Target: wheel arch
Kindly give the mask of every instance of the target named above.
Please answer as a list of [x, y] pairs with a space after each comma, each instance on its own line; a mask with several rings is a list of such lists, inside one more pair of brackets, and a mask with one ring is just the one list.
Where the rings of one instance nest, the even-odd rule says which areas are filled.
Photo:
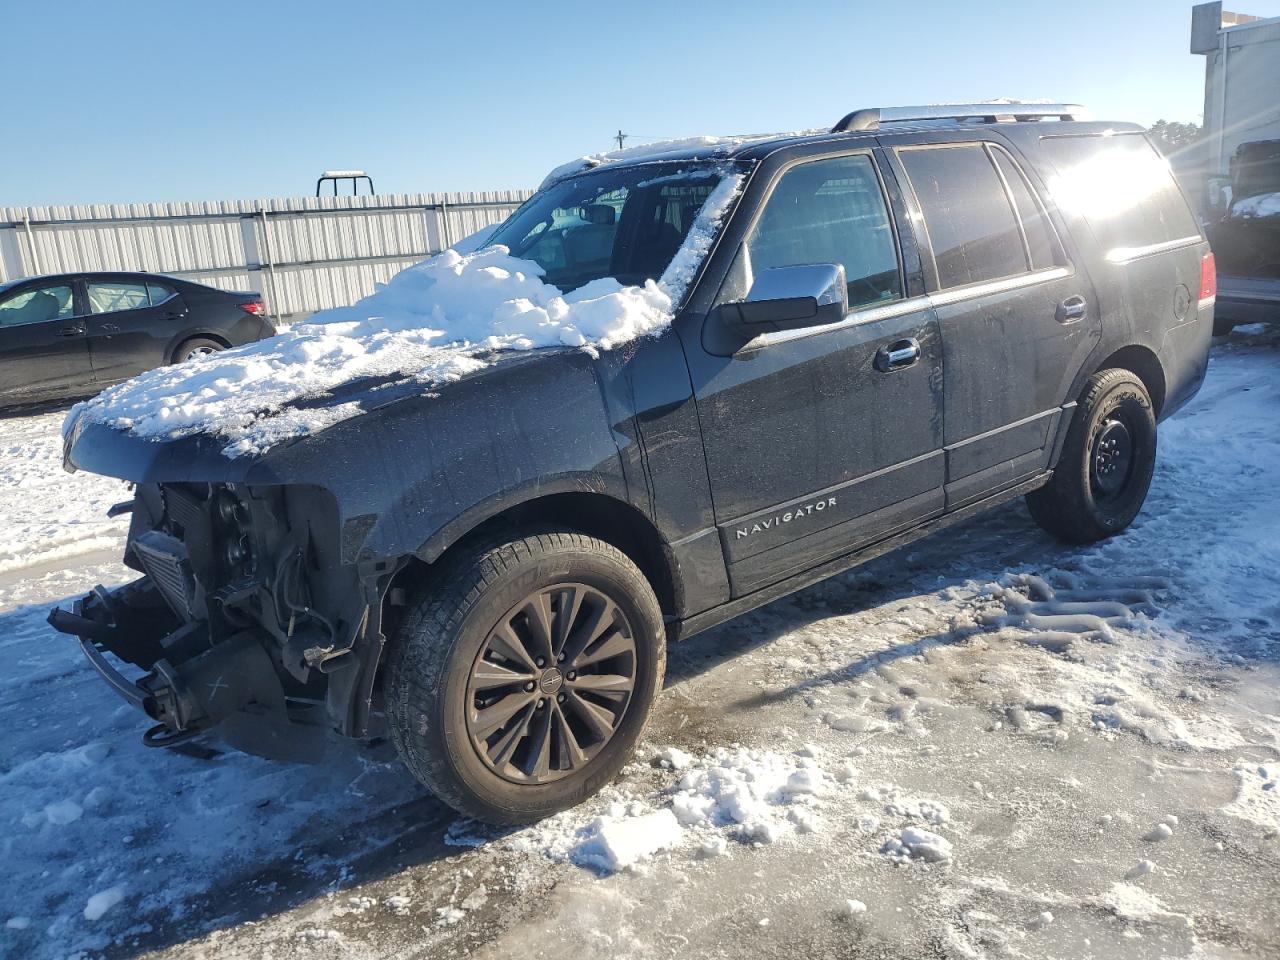
[[[1103, 360], [1090, 372], [1089, 377], [1107, 369], [1125, 369], [1136, 375], [1143, 383], [1152, 401], [1153, 411], [1158, 420], [1165, 402], [1167, 381], [1164, 368], [1157, 354], [1149, 347], [1139, 344], [1129, 344], [1114, 351]], [[1076, 390], [1074, 397], [1078, 397], [1088, 380], [1087, 376]]]
[[513, 538], [532, 530], [553, 528], [573, 531], [597, 538], [618, 548], [635, 563], [652, 587], [665, 617], [674, 617], [681, 608], [681, 591], [668, 545], [654, 524], [636, 507], [610, 494], [578, 490], [535, 495], [508, 505], [462, 529], [453, 529], [429, 542], [407, 560], [389, 586], [408, 589], [429, 576], [446, 561], [475, 542], [509, 532]]

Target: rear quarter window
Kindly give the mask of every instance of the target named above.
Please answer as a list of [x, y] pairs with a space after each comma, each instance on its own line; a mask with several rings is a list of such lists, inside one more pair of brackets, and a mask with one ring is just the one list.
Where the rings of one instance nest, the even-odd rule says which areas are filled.
[[1200, 237], [1200, 228], [1177, 185], [1167, 163], [1141, 133], [1127, 133], [1102, 136], [1053, 137], [1042, 140], [1042, 148], [1054, 170], [1047, 183], [1055, 203], [1066, 213], [1084, 217], [1109, 259], [1121, 259], [1146, 247]]

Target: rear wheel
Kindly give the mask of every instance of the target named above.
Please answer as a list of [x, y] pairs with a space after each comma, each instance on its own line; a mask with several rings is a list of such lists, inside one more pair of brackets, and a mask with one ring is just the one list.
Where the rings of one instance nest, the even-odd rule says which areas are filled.
[[183, 342], [174, 352], [173, 363], [181, 363], [187, 360], [210, 355], [225, 349], [223, 344], [210, 338], [196, 337]]
[[627, 760], [646, 723], [665, 669], [664, 629], [660, 608], [649, 584], [628, 557], [607, 543], [574, 532], [554, 532], [503, 542], [482, 544], [444, 563], [391, 642], [384, 681], [389, 725], [399, 754], [412, 773], [446, 803], [462, 813], [487, 822], [509, 824], [533, 821], [581, 802], [611, 780]]
[[1097, 372], [1089, 381], [1072, 420], [1060, 459], [1050, 483], [1026, 496], [1031, 515], [1041, 527], [1061, 539], [1074, 543], [1089, 543], [1108, 537], [1128, 527], [1144, 503], [1154, 469], [1156, 450], [1156, 422], [1151, 401], [1143, 382], [1129, 370], [1111, 369]]

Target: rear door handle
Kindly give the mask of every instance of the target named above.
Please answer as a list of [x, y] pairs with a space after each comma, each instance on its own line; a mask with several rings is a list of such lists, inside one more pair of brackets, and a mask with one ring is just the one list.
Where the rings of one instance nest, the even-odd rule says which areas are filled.
[[79, 336], [85, 334], [86, 329], [83, 325], [77, 324], [61, 328], [58, 332], [58, 336], [63, 337], [68, 337]]
[[1059, 304], [1056, 310], [1056, 320], [1061, 323], [1072, 323], [1084, 318], [1087, 312], [1087, 303], [1083, 297], [1078, 295], [1067, 298]]
[[921, 353], [919, 343], [913, 338], [898, 341], [880, 348], [876, 353], [874, 364], [876, 368], [882, 372], [888, 372], [912, 366], [919, 358]]

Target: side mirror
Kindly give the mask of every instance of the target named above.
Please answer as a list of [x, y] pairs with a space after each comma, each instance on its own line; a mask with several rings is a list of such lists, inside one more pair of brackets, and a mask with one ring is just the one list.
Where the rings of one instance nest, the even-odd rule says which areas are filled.
[[804, 264], [764, 269], [757, 274], [745, 300], [723, 304], [716, 311], [727, 328], [747, 339], [751, 339], [762, 333], [824, 325], [843, 320], [848, 311], [848, 298], [844, 267], [839, 264]]

